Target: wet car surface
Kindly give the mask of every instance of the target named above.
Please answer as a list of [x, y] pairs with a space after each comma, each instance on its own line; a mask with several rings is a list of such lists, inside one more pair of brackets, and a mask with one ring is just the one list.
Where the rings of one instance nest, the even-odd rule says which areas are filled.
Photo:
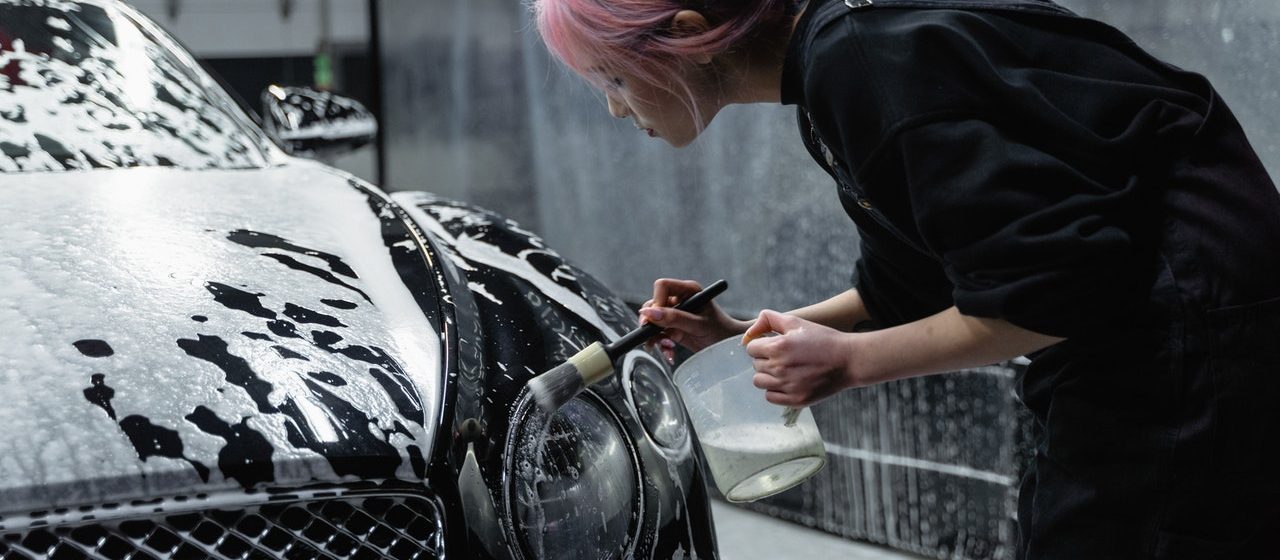
[[386, 193], [343, 172], [284, 153], [167, 34], [119, 3], [0, 0], [0, 286], [0, 322], [7, 330], [0, 347], [0, 558], [59, 557], [714, 558], [715, 542], [696, 442], [662, 360], [639, 350], [625, 357], [617, 373], [549, 418], [531, 405], [524, 383], [594, 341], [614, 339], [635, 326], [634, 315], [617, 297], [529, 232], [496, 214], [421, 192]]

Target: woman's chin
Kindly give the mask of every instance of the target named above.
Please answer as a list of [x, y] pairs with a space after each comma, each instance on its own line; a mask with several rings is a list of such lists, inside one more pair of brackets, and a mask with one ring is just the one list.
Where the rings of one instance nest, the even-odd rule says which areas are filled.
[[695, 127], [689, 130], [682, 131], [678, 134], [673, 133], [669, 135], [660, 134], [658, 135], [670, 145], [675, 148], [682, 148], [687, 146], [694, 142], [707, 128], [718, 112], [718, 111], [709, 114], [701, 127]]
[[697, 138], [698, 134], [695, 132], [687, 134], [683, 134], [675, 137], [663, 135], [659, 135], [660, 138], [674, 148], [682, 148], [687, 146], [693, 142]]

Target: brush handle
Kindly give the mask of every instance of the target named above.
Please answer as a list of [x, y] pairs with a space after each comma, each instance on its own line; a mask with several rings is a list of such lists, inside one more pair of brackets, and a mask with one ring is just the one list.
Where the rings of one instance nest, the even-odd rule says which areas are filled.
[[[660, 333], [664, 327], [651, 323], [647, 323], [616, 340], [608, 344], [605, 349], [610, 359], [615, 360], [627, 352], [637, 347], [647, 340]], [[673, 309], [694, 313], [698, 313], [715, 297], [724, 292], [728, 285], [726, 281], [722, 279], [716, 281], [692, 296], [676, 305]]]

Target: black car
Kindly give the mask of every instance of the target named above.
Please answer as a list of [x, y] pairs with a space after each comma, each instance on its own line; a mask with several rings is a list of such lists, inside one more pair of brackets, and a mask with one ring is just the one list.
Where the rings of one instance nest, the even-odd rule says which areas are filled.
[[0, 0], [0, 325], [0, 558], [673, 558], [717, 556], [705, 482], [691, 429], [664, 360], [641, 350], [625, 355], [615, 376], [583, 393], [551, 418], [532, 406], [525, 382], [591, 343], [613, 339], [636, 326], [633, 312], [591, 276], [566, 262], [534, 235], [493, 213], [419, 192], [386, 193], [346, 173], [294, 155], [358, 144], [375, 126], [359, 104], [328, 94], [279, 87], [266, 92], [265, 133], [174, 40], [135, 10], [113, 1]]

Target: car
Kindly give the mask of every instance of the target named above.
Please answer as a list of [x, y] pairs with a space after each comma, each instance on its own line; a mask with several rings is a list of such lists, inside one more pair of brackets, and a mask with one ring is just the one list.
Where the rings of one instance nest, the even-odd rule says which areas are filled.
[[525, 383], [593, 342], [612, 340], [637, 326], [633, 308], [530, 232], [492, 212], [423, 192], [388, 192], [304, 156], [359, 145], [377, 125], [359, 103], [325, 92], [279, 87], [267, 90], [261, 126], [176, 41], [132, 7], [110, 0], [0, 0], [0, 325], [0, 558], [674, 558], [715, 558], [717, 553], [703, 464], [668, 364], [652, 350], [632, 350], [617, 363], [617, 373], [548, 415], [533, 404]]

